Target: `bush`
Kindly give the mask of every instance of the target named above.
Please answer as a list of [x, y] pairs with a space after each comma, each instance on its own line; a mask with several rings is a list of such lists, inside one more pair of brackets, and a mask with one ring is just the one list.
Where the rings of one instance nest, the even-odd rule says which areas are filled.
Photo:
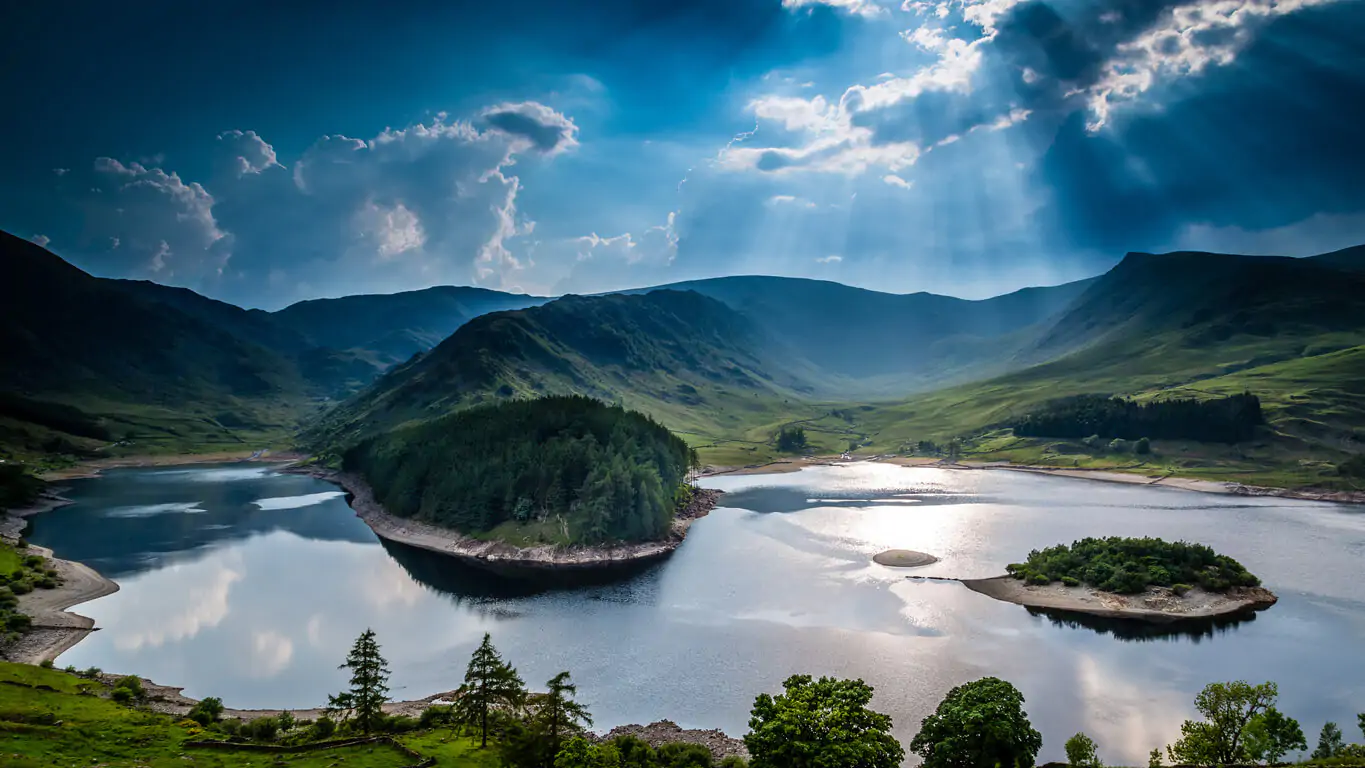
[[242, 732], [243, 722], [239, 719], [233, 719], [220, 722], [216, 725], [217, 729], [229, 736], [235, 736]]
[[1128, 442], [1121, 438], [1114, 438], [1108, 445], [1108, 450], [1112, 452], [1119, 453], [1127, 452], [1128, 448]]
[[1172, 591], [1178, 596], [1183, 596], [1193, 589], [1192, 585], [1181, 583], [1172, 584]]
[[1138, 455], [1150, 455], [1152, 452], [1150, 440], [1146, 437], [1142, 437], [1134, 444], [1134, 453]]
[[58, 582], [53, 578], [46, 576], [38, 577], [34, 582], [34, 586], [41, 589], [54, 589], [58, 586]]
[[126, 676], [119, 679], [115, 684], [115, 689], [126, 689], [137, 699], [143, 698], [145, 694], [141, 679], [135, 676]]
[[449, 706], [434, 705], [430, 706], [423, 710], [418, 721], [421, 728], [428, 729], [440, 725], [446, 725], [451, 723], [453, 719], [453, 708]]
[[126, 688], [115, 688], [111, 694], [113, 701], [123, 704], [131, 703], [135, 699], [133, 692]]
[[100, 668], [92, 666], [79, 673], [81, 676], [90, 679], [96, 679], [102, 674], [102, 670]]
[[15, 632], [23, 632], [30, 628], [32, 621], [30, 617], [24, 614], [18, 613], [12, 613], [4, 618], [4, 626], [7, 630]]
[[188, 718], [206, 726], [218, 721], [222, 716], [224, 709], [221, 699], [214, 697], [207, 697], [194, 705], [187, 715]]
[[742, 757], [735, 755], [729, 755], [722, 759], [719, 763], [720, 768], [747, 768], [748, 764]]
[[331, 737], [336, 731], [336, 722], [327, 716], [321, 716], [313, 723], [311, 728], [314, 735], [317, 739], [325, 739]]
[[713, 761], [710, 751], [702, 745], [689, 743], [668, 743], [660, 746], [656, 751], [658, 762], [663, 768], [712, 768]]
[[65, 672], [69, 674], [75, 675], [79, 674], [77, 668], [73, 665], [67, 665], [64, 669]]
[[243, 727], [243, 733], [254, 740], [263, 741], [274, 741], [279, 731], [279, 723], [277, 719], [272, 717], [260, 717], [246, 723]]
[[415, 730], [420, 726], [420, 721], [415, 718], [399, 715], [393, 715], [383, 718], [379, 725], [379, 730], [388, 733], [404, 733]]
[[49, 658], [47, 659], [43, 659], [40, 663], [40, 667], [44, 669], [53, 669], [54, 665], [54, 660]]
[[23, 566], [32, 569], [39, 569], [43, 568], [46, 562], [44, 557], [37, 555], [28, 555], [23, 560]]
[[1071, 576], [1064, 576], [1060, 579], [1064, 586], [1071, 587], [1077, 587], [1081, 585], [1081, 581]]
[[295, 725], [295, 719], [291, 712], [286, 710], [281, 712], [277, 719], [280, 731], [285, 733], [293, 729]]
[[1027, 583], [1031, 585], [1047, 585], [1052, 581], [1046, 575], [1038, 573], [1030, 573], [1027, 577]]
[[23, 595], [33, 592], [33, 586], [31, 582], [26, 579], [20, 578], [20, 579], [11, 581], [9, 585], [10, 591], [15, 595]]

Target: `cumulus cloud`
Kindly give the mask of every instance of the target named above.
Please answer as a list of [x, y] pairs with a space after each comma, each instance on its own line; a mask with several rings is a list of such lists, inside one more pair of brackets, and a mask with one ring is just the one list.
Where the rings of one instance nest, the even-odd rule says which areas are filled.
[[895, 174], [890, 174], [883, 176], [882, 180], [886, 184], [904, 189], [910, 189], [913, 185], [913, 183]]
[[40, 234], [35, 234], [29, 239], [34, 243], [41, 247], [45, 247], [49, 244], [50, 240], [46, 235]]
[[797, 196], [782, 194], [770, 196], [765, 203], [770, 207], [778, 207], [789, 206], [810, 209], [817, 207], [815, 202]]
[[223, 133], [217, 137], [221, 149], [229, 159], [230, 169], [237, 175], [258, 174], [272, 167], [281, 167], [273, 147], [267, 143], [254, 131], [231, 130]]
[[92, 267], [100, 271], [179, 284], [250, 305], [278, 305], [319, 295], [412, 289], [444, 282], [502, 287], [516, 284], [526, 264], [516, 251], [535, 226], [517, 207], [523, 180], [509, 170], [524, 156], [549, 159], [577, 145], [577, 128], [570, 118], [536, 102], [505, 103], [478, 112], [473, 120], [456, 120], [444, 115], [364, 139], [341, 135], [324, 136], [290, 162], [281, 158], [265, 139], [249, 129], [227, 131], [217, 136], [215, 173], [203, 183], [185, 180], [175, 171], [104, 157], [94, 163], [95, 190], [86, 204]]
[[230, 236], [218, 226], [214, 213], [215, 198], [199, 182], [186, 182], [177, 173], [132, 162], [126, 165], [113, 158], [101, 157], [94, 160], [93, 171], [100, 186], [94, 188], [86, 202], [88, 227], [122, 244], [119, 261], [124, 270], [134, 276], [152, 274], [175, 278], [182, 283], [198, 284], [222, 274], [230, 256]]
[[835, 264], [843, 261], [843, 257], [840, 255], [828, 255], [830, 256], [820, 257], [815, 259], [815, 262], [823, 264]]
[[493, 129], [524, 140], [541, 153], [551, 155], [571, 149], [578, 144], [576, 137], [578, 129], [571, 119], [544, 105], [535, 102], [502, 103], [484, 110], [481, 115], [482, 121]]
[[663, 280], [678, 254], [679, 236], [677, 228], [677, 210], [668, 213], [663, 222], [646, 228], [637, 235], [629, 232], [606, 237], [594, 233], [560, 242], [538, 244], [535, 253], [542, 254], [550, 264], [568, 268], [552, 287], [554, 293], [578, 293], [617, 290], [651, 284]]
[[782, 6], [790, 10], [795, 10], [820, 5], [827, 6], [851, 14], [870, 18], [887, 14], [887, 9], [876, 3], [869, 0], [782, 0]]

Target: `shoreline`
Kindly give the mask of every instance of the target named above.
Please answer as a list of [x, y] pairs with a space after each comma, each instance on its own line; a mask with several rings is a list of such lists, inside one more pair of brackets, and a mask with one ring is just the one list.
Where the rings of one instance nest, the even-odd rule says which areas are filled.
[[698, 489], [697, 499], [673, 520], [669, 536], [663, 540], [630, 544], [562, 548], [552, 545], [523, 548], [502, 542], [478, 539], [455, 531], [389, 514], [374, 497], [372, 490], [362, 478], [351, 473], [312, 467], [289, 467], [282, 471], [303, 474], [338, 486], [347, 492], [347, 503], [379, 538], [448, 556], [477, 567], [534, 570], [572, 570], [605, 569], [649, 563], [667, 557], [682, 544], [692, 523], [709, 514], [722, 492], [708, 489]]
[[1275, 604], [1279, 599], [1265, 587], [1246, 587], [1234, 588], [1226, 593], [1211, 593], [1196, 587], [1183, 596], [1177, 596], [1168, 588], [1154, 587], [1136, 595], [1122, 595], [1101, 591], [1087, 586], [1067, 587], [1056, 583], [1042, 586], [1030, 585], [1007, 575], [983, 579], [964, 579], [958, 580], [970, 590], [998, 600], [1036, 609], [1086, 614], [1106, 618], [1165, 624], [1213, 619], [1264, 610]]
[[[183, 466], [213, 463], [244, 462], [288, 463], [302, 459], [302, 455], [285, 452], [274, 453], [267, 449], [252, 451], [225, 451], [197, 454], [159, 454], [115, 457], [77, 462], [73, 466], [41, 473], [38, 478], [49, 483], [75, 479], [86, 479], [98, 477], [104, 470], [123, 468], [142, 468], [164, 466]], [[16, 510], [11, 510], [10, 514], [25, 516]]]
[[1365, 504], [1365, 491], [1335, 491], [1285, 488], [1249, 485], [1235, 481], [1221, 481], [1184, 477], [1163, 473], [1155, 475], [1121, 471], [1115, 468], [1093, 469], [1014, 464], [1007, 461], [950, 463], [925, 457], [886, 457], [876, 456], [864, 460], [910, 467], [928, 467], [961, 471], [1002, 470], [1094, 481], [1138, 485], [1217, 494], [1280, 498], [1337, 503]]
[[73, 607], [117, 592], [120, 588], [117, 583], [106, 578], [85, 564], [55, 557], [51, 549], [30, 544], [24, 552], [45, 556], [62, 581], [55, 589], [37, 589], [19, 597], [19, 610], [32, 618], [31, 628], [13, 645], [5, 649], [3, 656], [11, 661], [36, 665], [46, 660], [55, 659], [97, 629], [94, 619], [71, 611]]

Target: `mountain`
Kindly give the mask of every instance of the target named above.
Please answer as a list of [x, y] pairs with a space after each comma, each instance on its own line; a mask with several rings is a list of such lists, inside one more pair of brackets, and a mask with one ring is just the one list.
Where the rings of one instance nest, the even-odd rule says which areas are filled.
[[288, 356], [224, 329], [224, 322], [207, 318], [207, 314], [245, 311], [225, 305], [194, 314], [150, 298], [151, 290], [93, 277], [34, 244], [0, 232], [0, 345], [5, 351], [5, 365], [0, 368], [0, 443], [20, 452], [57, 452], [91, 447], [89, 440], [121, 439], [130, 435], [153, 443], [214, 442], [241, 444], [247, 437], [229, 434], [241, 429], [247, 436], [290, 429], [315, 390]]
[[422, 290], [389, 294], [362, 295], [300, 302], [270, 314], [274, 322], [297, 333], [314, 346], [338, 350], [350, 350], [382, 369], [407, 360], [415, 354], [432, 348], [473, 318], [491, 312], [535, 306], [549, 299], [472, 287], [438, 286]]
[[890, 294], [825, 281], [782, 277], [742, 276], [691, 281], [667, 285], [661, 288], [694, 291], [716, 299], [745, 314], [774, 339], [839, 381], [839, 386], [827, 394], [866, 396], [897, 396], [957, 382], [978, 379], [1022, 366], [1013, 358], [1030, 343], [1039, 325], [1061, 311], [1092, 284], [1093, 279], [1052, 287], [1030, 288], [985, 300], [973, 301], [927, 293]]
[[1365, 245], [1359, 245], [1315, 256], [1309, 258], [1316, 263], [1328, 265], [1341, 269], [1365, 271]]
[[713, 430], [724, 423], [734, 425], [781, 410], [780, 403], [809, 393], [820, 372], [798, 357], [784, 357], [782, 343], [769, 337], [758, 325], [721, 302], [691, 291], [659, 290], [644, 294], [569, 296], [539, 306], [484, 315], [469, 322], [428, 353], [393, 369], [361, 394], [333, 410], [311, 433], [319, 443], [342, 445], [407, 422], [426, 419], [479, 403], [552, 394], [587, 395], [647, 411], [674, 427]]

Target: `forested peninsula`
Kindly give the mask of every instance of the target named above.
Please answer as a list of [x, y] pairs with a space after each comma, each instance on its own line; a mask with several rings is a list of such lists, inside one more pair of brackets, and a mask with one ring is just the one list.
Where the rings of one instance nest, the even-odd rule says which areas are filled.
[[696, 453], [680, 438], [645, 415], [581, 396], [560, 396], [482, 406], [373, 437], [343, 452], [341, 472], [314, 472], [347, 488], [358, 513], [383, 538], [463, 558], [509, 565], [572, 567], [617, 564], [663, 557], [677, 547], [691, 521], [709, 511], [719, 493], [696, 488], [691, 482], [698, 465]]
[[989, 579], [963, 580], [966, 587], [995, 598], [1031, 607], [1083, 613], [1106, 617], [1161, 622], [1211, 618], [1267, 608], [1278, 599], [1239, 562], [1204, 545], [1182, 542], [1168, 542], [1158, 538], [1088, 538], [1031, 552], [1025, 562], [1008, 565], [1006, 576]]

